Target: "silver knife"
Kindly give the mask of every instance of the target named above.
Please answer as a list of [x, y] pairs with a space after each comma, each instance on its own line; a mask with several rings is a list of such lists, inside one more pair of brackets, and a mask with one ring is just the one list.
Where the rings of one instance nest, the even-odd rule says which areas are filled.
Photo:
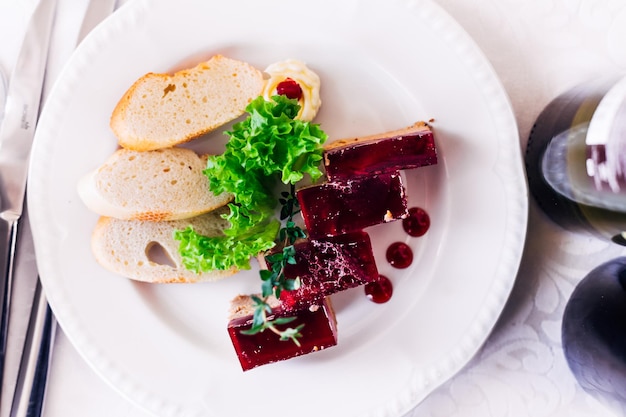
[[116, 6], [116, 0], [91, 0], [84, 16], [82, 25], [77, 38], [77, 44], [79, 44], [100, 22], [114, 11]]
[[[53, 344], [56, 331], [56, 321], [48, 303], [41, 285], [41, 281], [37, 280], [36, 288], [17, 380], [16, 387], [11, 408], [10, 417], [38, 417], [42, 414], [45, 398], [46, 386]], [[90, 0], [77, 40], [77, 44], [99, 23], [115, 10], [116, 0]]]
[[28, 25], [18, 59], [9, 83], [4, 118], [0, 132], [0, 267], [1, 274], [0, 285], [0, 387], [6, 354], [10, 307], [17, 235], [24, 202], [29, 157], [36, 124], [38, 119], [51, 32], [55, 14], [56, 0], [41, 0], [34, 12]]

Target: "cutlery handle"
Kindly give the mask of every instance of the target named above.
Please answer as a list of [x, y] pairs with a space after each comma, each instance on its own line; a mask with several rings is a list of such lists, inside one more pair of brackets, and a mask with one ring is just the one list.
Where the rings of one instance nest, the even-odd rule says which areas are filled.
[[10, 417], [41, 417], [43, 407], [50, 361], [56, 328], [56, 321], [49, 306], [40, 282], [38, 279], [30, 319], [15, 392], [11, 409]]
[[2, 240], [0, 243], [0, 273], [2, 273], [0, 284], [0, 386], [2, 385], [5, 366], [5, 361], [8, 337], [11, 298], [15, 261], [16, 246], [18, 230], [18, 218], [10, 218], [10, 213], [0, 213], [0, 236]]

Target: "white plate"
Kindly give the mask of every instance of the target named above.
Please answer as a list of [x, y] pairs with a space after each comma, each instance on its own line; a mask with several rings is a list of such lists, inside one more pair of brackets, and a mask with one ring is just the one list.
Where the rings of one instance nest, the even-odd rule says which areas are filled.
[[[515, 120], [505, 92], [489, 64], [465, 32], [437, 6], [426, 0], [335, 1], [253, 0], [209, 1], [203, 0], [160, 1], [138, 0], [119, 10], [80, 45], [51, 93], [40, 122], [33, 151], [28, 195], [39, 269], [51, 305], [65, 333], [88, 363], [108, 382], [135, 403], [160, 416], [286, 415], [313, 416], [401, 416], [467, 363], [487, 337], [505, 303], [516, 276], [526, 232], [527, 192]], [[391, 301], [380, 306], [367, 301], [360, 288], [334, 297], [340, 328], [338, 347], [242, 373], [226, 332], [226, 313], [229, 299], [240, 292], [258, 291], [259, 283], [255, 270], [218, 283], [197, 285], [143, 285], [109, 274], [94, 261], [89, 248], [90, 233], [98, 217], [84, 208], [75, 191], [78, 178], [101, 164], [117, 145], [108, 125], [110, 113], [123, 92], [143, 73], [171, 70], [217, 52], [245, 60], [260, 68], [289, 57], [303, 60], [321, 75], [323, 107], [317, 119], [331, 137], [353, 136], [400, 128], [417, 120], [433, 118], [441, 163], [407, 173], [410, 204], [423, 206], [431, 214], [432, 226], [425, 238], [407, 238], [397, 222], [371, 229], [381, 272], [392, 278], [396, 289]], [[393, 270], [382, 257], [381, 252], [395, 239], [410, 242], [417, 258], [408, 270]]]

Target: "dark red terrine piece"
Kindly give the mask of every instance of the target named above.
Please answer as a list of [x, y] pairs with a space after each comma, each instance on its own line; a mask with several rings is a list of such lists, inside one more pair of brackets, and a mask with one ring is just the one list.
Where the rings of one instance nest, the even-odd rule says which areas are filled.
[[404, 218], [408, 215], [407, 202], [405, 191], [401, 176], [398, 172], [352, 178], [344, 181], [332, 181], [302, 188], [298, 190], [296, 195], [300, 205], [305, 225], [311, 238], [318, 239], [359, 231], [367, 227]]
[[[279, 306], [275, 306], [269, 318], [280, 316], [297, 317], [290, 323], [276, 326], [280, 328], [295, 328], [301, 324], [305, 324], [301, 331], [302, 337], [298, 339], [300, 346], [290, 340], [282, 341], [278, 335], [269, 330], [252, 335], [242, 334], [241, 331], [250, 329], [252, 324], [252, 312], [232, 315], [228, 325], [228, 332], [243, 371], [247, 371], [256, 367], [285, 360], [329, 348], [337, 344], [337, 327], [335, 315], [329, 300], [325, 298], [319, 307], [311, 309], [307, 308], [297, 311], [285, 312]], [[239, 296], [237, 302], [248, 296]]]
[[338, 140], [327, 145], [324, 154], [324, 163], [327, 177], [331, 180], [352, 178], [356, 176], [386, 173], [392, 173], [399, 170], [412, 169], [437, 163], [437, 154], [433, 134], [428, 124], [421, 121], [407, 128], [366, 137]]
[[284, 273], [286, 278], [291, 279], [300, 278], [301, 283], [298, 289], [290, 291], [282, 291], [280, 297], [283, 308], [287, 311], [303, 309], [311, 305], [320, 304], [326, 296], [375, 281], [379, 275], [372, 249], [371, 243], [368, 233], [360, 231], [322, 240], [313, 239], [300, 242], [295, 245], [295, 264], [289, 264], [285, 266]]

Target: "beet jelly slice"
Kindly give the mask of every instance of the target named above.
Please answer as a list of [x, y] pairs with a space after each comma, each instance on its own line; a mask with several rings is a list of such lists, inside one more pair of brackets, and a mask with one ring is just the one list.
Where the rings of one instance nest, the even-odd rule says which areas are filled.
[[328, 182], [303, 188], [297, 191], [297, 198], [300, 205], [303, 218], [310, 237], [314, 239], [336, 236], [361, 230], [367, 227], [404, 218], [408, 215], [407, 201], [405, 191], [400, 174], [396, 172], [392, 174], [385, 174], [362, 177], [357, 177], [344, 181]]
[[299, 346], [291, 340], [281, 341], [278, 335], [267, 329], [263, 331], [252, 335], [242, 334], [241, 331], [250, 329], [252, 324], [252, 315], [231, 319], [228, 325], [228, 332], [242, 368], [244, 372], [262, 365], [273, 363], [325, 349], [337, 345], [337, 327], [335, 315], [329, 300], [325, 300], [319, 308], [312, 310], [308, 308], [298, 311], [291, 312], [287, 314], [279, 308], [272, 309], [275, 315], [282, 316], [297, 317], [290, 323], [276, 326], [282, 330], [289, 327], [294, 328], [304, 323], [304, 327], [300, 331], [302, 337], [298, 338]]
[[399, 170], [410, 169], [437, 164], [437, 154], [432, 131], [426, 123], [419, 122], [407, 128], [378, 135], [337, 141], [327, 146], [324, 152], [324, 163], [327, 177], [331, 180], [348, 179], [358, 176], [386, 173], [392, 173]]
[[300, 242], [295, 245], [295, 264], [286, 264], [284, 271], [285, 277], [289, 279], [300, 278], [300, 287], [294, 291], [281, 291], [280, 300], [285, 311], [297, 310], [321, 303], [328, 295], [366, 284], [377, 279], [379, 275], [372, 249], [371, 242], [368, 234], [364, 232], [356, 232], [322, 240], [311, 240]]

